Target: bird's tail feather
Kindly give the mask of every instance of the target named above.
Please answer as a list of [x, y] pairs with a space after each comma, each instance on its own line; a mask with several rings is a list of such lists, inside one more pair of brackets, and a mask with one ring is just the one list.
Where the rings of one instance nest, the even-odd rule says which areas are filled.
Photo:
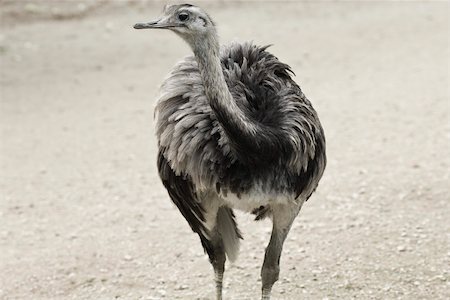
[[235, 216], [232, 209], [228, 207], [220, 207], [217, 214], [217, 229], [222, 238], [223, 243], [225, 252], [228, 258], [233, 263], [237, 258], [239, 250], [240, 239], [242, 239], [241, 233], [237, 226], [235, 219]]

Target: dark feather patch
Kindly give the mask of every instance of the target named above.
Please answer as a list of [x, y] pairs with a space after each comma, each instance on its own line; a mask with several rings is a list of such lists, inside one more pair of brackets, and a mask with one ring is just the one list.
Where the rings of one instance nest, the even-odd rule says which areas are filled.
[[192, 182], [182, 176], [176, 175], [164, 157], [161, 150], [158, 155], [158, 168], [160, 177], [169, 194], [169, 196], [187, 221], [193, 231], [199, 235], [203, 247], [210, 257], [214, 257], [212, 244], [203, 233], [208, 231], [203, 224], [204, 218], [204, 210], [200, 203], [197, 201], [197, 197]]
[[[323, 170], [320, 166], [320, 164], [326, 165], [326, 156], [324, 155], [325, 151], [325, 144], [324, 140], [319, 140], [315, 146], [315, 154], [314, 158], [310, 159], [306, 171], [302, 170], [302, 172], [295, 177], [294, 185], [295, 187], [296, 198], [309, 186], [314, 178], [321, 177]], [[305, 197], [307, 201], [311, 195], [315, 190], [315, 188]]]
[[243, 238], [242, 234], [238, 227], [236, 222], [236, 218], [234, 212], [231, 208], [225, 207], [224, 210], [225, 208], [228, 212], [231, 218], [232, 223], [235, 231], [236, 236], [240, 239], [244, 239]]
[[270, 207], [268, 206], [260, 206], [252, 211], [251, 213], [255, 215], [255, 221], [259, 221], [262, 220], [267, 217], [270, 211]]

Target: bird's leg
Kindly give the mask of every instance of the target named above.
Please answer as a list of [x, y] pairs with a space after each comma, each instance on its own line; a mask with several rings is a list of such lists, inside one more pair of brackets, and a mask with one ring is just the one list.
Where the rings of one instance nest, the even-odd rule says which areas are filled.
[[302, 203], [293, 203], [291, 204], [286, 204], [273, 206], [271, 207], [272, 213], [273, 227], [270, 241], [266, 249], [264, 261], [261, 271], [262, 285], [262, 300], [269, 300], [273, 284], [278, 280], [280, 268], [279, 269], [280, 258], [284, 242], [290, 229], [292, 224], [300, 209]]
[[210, 261], [213, 267], [215, 275], [216, 297], [217, 300], [222, 300], [223, 274], [224, 276], [225, 264], [226, 258], [222, 240], [220, 236], [216, 236], [212, 241], [213, 252], [212, 250], [213, 255], [210, 255]]
[[222, 238], [218, 230], [217, 223], [217, 213], [219, 209], [219, 202], [212, 196], [208, 194], [204, 196], [206, 200], [205, 199], [202, 203], [205, 210], [205, 224], [209, 231], [207, 240], [204, 244], [208, 246], [205, 249], [208, 254], [210, 262], [213, 267], [215, 276], [216, 296], [216, 300], [222, 300], [222, 291], [223, 273], [224, 275], [226, 257], [225, 250]]

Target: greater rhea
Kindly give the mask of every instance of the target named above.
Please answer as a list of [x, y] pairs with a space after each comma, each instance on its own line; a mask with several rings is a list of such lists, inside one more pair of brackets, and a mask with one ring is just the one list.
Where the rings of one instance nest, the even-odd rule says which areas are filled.
[[217, 299], [222, 299], [222, 283], [226, 258], [233, 262], [237, 256], [241, 234], [236, 224], [233, 208], [256, 214], [256, 221], [268, 217], [274, 222], [271, 237], [267, 247], [261, 271], [262, 283], [262, 299], [269, 299], [273, 284], [278, 280], [280, 258], [284, 242], [292, 224], [303, 204], [315, 190], [325, 169], [326, 161], [324, 134], [316, 112], [299, 87], [291, 77], [292, 69], [262, 47], [247, 43], [234, 43], [221, 49], [214, 21], [202, 8], [188, 4], [166, 6], [160, 19], [152, 22], [135, 24], [134, 28], [170, 29], [186, 41], [195, 55], [186, 57], [175, 66], [161, 86], [161, 93], [156, 106], [159, 154], [157, 160], [160, 177], [171, 198], [189, 224], [193, 231], [199, 235], [201, 243], [214, 269]]

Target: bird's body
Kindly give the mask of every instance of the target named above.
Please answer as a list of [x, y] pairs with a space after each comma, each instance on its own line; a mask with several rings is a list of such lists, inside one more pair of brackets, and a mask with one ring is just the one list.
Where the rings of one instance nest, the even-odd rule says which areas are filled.
[[[289, 75], [290, 67], [281, 63], [263, 47], [258, 47], [248, 43], [242, 44], [236, 43], [222, 50], [221, 62], [226, 81], [239, 109], [243, 110], [263, 131], [269, 141], [262, 151], [242, 144], [234, 145], [239, 141], [230, 141], [226, 132], [210, 105], [205, 93], [197, 61], [191, 56], [178, 63], [163, 84], [157, 106], [157, 134], [159, 141], [160, 151], [176, 174], [189, 179], [199, 191], [211, 190], [218, 193], [221, 198], [238, 206], [248, 206], [251, 202], [250, 211], [257, 207], [268, 204], [274, 198], [297, 198], [301, 195], [306, 199], [316, 187], [325, 165], [323, 153], [324, 146], [323, 133], [316, 115], [309, 102]], [[261, 140], [261, 144], [265, 142], [263, 137], [255, 136], [254, 144]]]
[[236, 224], [233, 209], [239, 209], [256, 214], [257, 219], [271, 217], [274, 227], [262, 270], [263, 284], [263, 299], [269, 299], [272, 285], [278, 279], [279, 261], [284, 240], [304, 201], [308, 199], [316, 188], [325, 168], [326, 163], [324, 134], [316, 113], [298, 85], [291, 79], [291, 69], [263, 48], [246, 43], [219, 48], [213, 22], [198, 7], [183, 5], [166, 7], [165, 14], [176, 16], [178, 23], [166, 21], [171, 27], [183, 22], [181, 14], [187, 14], [199, 21], [199, 31], [208, 29], [199, 37], [186, 34], [186, 30], [181, 24], [179, 31], [174, 30], [192, 46], [195, 55], [186, 58], [177, 64], [163, 83], [156, 108], [157, 118], [157, 135], [159, 144], [158, 165], [160, 176], [171, 198], [194, 231], [199, 234], [203, 247], [208, 254], [216, 274], [217, 298], [221, 299], [225, 255], [232, 260], [236, 259], [241, 234]]

